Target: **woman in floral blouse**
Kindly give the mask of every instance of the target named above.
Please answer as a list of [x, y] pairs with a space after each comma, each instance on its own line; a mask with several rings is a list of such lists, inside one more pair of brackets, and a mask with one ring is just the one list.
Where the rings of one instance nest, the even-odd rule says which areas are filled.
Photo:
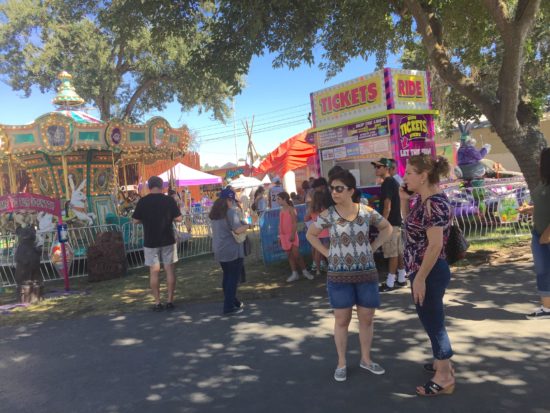
[[[382, 374], [386, 371], [371, 359], [370, 352], [373, 336], [373, 319], [375, 310], [380, 304], [378, 284], [378, 275], [372, 253], [391, 237], [392, 227], [378, 212], [364, 205], [354, 202], [352, 198], [356, 190], [356, 180], [348, 170], [342, 170], [330, 176], [329, 187], [335, 204], [320, 214], [316, 222], [309, 227], [306, 237], [312, 246], [328, 259], [327, 286], [329, 300], [335, 316], [334, 338], [338, 355], [338, 363], [334, 375], [336, 381], [346, 381], [346, 353], [348, 329], [352, 316], [352, 307], [356, 304], [359, 323], [359, 336], [361, 347], [361, 356], [360, 367], [378, 375]], [[324, 229], [329, 229], [330, 239], [330, 247], [325, 247], [319, 239], [319, 236]], [[376, 226], [380, 232], [377, 238], [371, 245], [368, 238], [370, 224]]]
[[[450, 394], [454, 391], [455, 381], [450, 359], [453, 353], [445, 325], [443, 298], [451, 276], [449, 267], [445, 259], [445, 245], [449, 236], [451, 221], [451, 206], [447, 197], [439, 188], [440, 177], [448, 175], [450, 167], [447, 160], [440, 156], [436, 159], [426, 155], [410, 157], [403, 180], [408, 190], [415, 194], [410, 196], [402, 187], [400, 191], [402, 213], [405, 223], [405, 246], [404, 257], [406, 269], [411, 283], [412, 293], [418, 316], [431, 341], [434, 362], [424, 365], [425, 370], [435, 375], [423, 386], [419, 386], [416, 391], [419, 396], [435, 396], [443, 394]], [[410, 203], [414, 205], [408, 210]]]

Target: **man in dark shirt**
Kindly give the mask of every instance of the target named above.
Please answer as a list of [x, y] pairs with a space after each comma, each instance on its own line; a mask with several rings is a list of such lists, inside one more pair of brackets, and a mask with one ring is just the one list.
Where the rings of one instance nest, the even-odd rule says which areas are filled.
[[384, 257], [388, 259], [388, 272], [387, 281], [380, 286], [380, 292], [390, 291], [398, 287], [402, 287], [406, 286], [405, 272], [403, 262], [399, 257], [403, 255], [403, 246], [401, 234], [402, 217], [401, 216], [399, 190], [399, 185], [389, 172], [393, 165], [392, 160], [386, 158], [382, 158], [376, 162], [371, 162], [375, 169], [376, 176], [383, 180], [381, 185], [380, 200], [381, 207], [383, 208], [382, 213], [383, 217], [388, 220], [393, 227], [393, 231], [391, 239], [382, 245]]
[[176, 283], [175, 272], [175, 264], [177, 260], [177, 246], [172, 222], [182, 222], [182, 215], [174, 199], [162, 193], [163, 183], [161, 178], [154, 176], [147, 181], [151, 193], [139, 200], [133, 215], [133, 222], [137, 224], [142, 223], [144, 235], [144, 251], [145, 265], [149, 266], [150, 272], [150, 285], [155, 302], [153, 310], [160, 311], [164, 308], [160, 301], [160, 284], [159, 280], [160, 262], [162, 261], [166, 272], [168, 296], [166, 308], [170, 310], [174, 308], [173, 302]]

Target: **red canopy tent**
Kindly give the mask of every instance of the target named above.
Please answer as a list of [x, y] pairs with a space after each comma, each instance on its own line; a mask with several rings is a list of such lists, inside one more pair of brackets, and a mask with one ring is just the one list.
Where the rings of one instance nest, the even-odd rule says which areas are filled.
[[308, 129], [290, 138], [279, 146], [266, 157], [254, 171], [256, 175], [268, 173], [283, 177], [286, 172], [307, 166], [307, 159], [312, 156], [316, 155], [316, 146], [306, 141], [309, 130]]

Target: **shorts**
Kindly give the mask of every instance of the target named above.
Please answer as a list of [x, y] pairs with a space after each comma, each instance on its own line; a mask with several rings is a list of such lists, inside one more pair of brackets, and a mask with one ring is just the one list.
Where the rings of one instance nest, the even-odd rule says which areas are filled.
[[403, 244], [401, 232], [401, 228], [397, 226], [393, 226], [392, 237], [382, 245], [382, 249], [384, 258], [398, 257], [399, 255], [403, 255]]
[[158, 265], [161, 261], [164, 265], [176, 263], [178, 261], [177, 252], [177, 244], [173, 244], [171, 245], [154, 248], [144, 247], [144, 251], [145, 265], [148, 266]]
[[378, 308], [380, 305], [380, 300], [379, 287], [378, 283], [369, 282], [355, 283], [348, 283], [327, 281], [327, 288], [330, 305], [334, 309], [344, 309], [353, 307], [354, 305], [366, 308]]

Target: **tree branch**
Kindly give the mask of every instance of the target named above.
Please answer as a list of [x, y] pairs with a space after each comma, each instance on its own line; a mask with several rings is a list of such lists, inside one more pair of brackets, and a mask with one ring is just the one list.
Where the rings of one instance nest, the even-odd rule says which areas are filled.
[[529, 30], [536, 14], [540, 8], [541, 0], [519, 0], [516, 10], [515, 18], [514, 19], [520, 27], [526, 26]]
[[514, 23], [508, 24], [506, 28], [502, 33], [503, 51], [502, 63], [499, 72], [499, 79], [497, 92], [499, 117], [501, 121], [508, 129], [517, 127], [519, 122], [517, 118], [518, 108], [520, 101], [519, 90], [524, 57], [525, 40], [534, 22], [536, 13], [539, 9], [541, 0], [524, 0], [519, 2]]
[[492, 17], [498, 29], [501, 34], [505, 33], [508, 29], [509, 25], [509, 11], [506, 3], [502, 0], [483, 0], [485, 7], [489, 13]]
[[131, 115], [138, 100], [143, 94], [146, 91], [150, 88], [156, 83], [163, 80], [167, 80], [169, 78], [166, 76], [158, 76], [160, 77], [146, 79], [143, 83], [139, 85], [137, 89], [134, 92], [125, 109], [123, 113], [123, 120], [127, 120]]
[[443, 32], [441, 23], [434, 13], [430, 13], [422, 7], [417, 0], [403, 0], [417, 23], [417, 30], [432, 62], [442, 79], [462, 94], [467, 97], [492, 121], [495, 114], [495, 107], [490, 97], [482, 92], [472, 79], [464, 75], [450, 60], [448, 52], [442, 43], [442, 34]]

